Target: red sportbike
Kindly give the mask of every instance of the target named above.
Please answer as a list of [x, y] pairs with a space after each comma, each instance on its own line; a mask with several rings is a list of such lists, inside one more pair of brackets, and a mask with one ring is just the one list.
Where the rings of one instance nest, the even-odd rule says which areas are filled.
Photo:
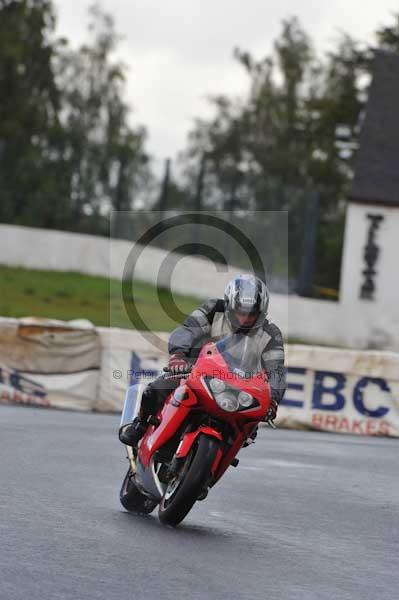
[[[270, 406], [270, 389], [260, 362], [261, 351], [256, 344], [257, 336], [245, 335], [236, 333], [215, 343], [208, 343], [203, 347], [197, 360], [191, 371], [179, 376], [180, 385], [167, 399], [161, 411], [150, 419], [148, 430], [136, 450], [126, 445], [130, 466], [120, 492], [121, 504], [130, 511], [150, 514], [159, 504], [159, 518], [162, 523], [176, 525], [183, 520], [197, 500], [203, 500], [207, 495], [209, 489], [217, 483], [229, 466], [238, 466], [237, 453], [248, 441], [260, 421], [264, 420]], [[130, 422], [139, 413], [143, 384], [129, 387], [120, 426]]]

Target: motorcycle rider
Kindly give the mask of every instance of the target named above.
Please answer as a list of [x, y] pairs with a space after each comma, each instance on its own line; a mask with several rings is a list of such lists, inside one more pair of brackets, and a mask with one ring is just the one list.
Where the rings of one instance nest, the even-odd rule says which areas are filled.
[[130, 446], [136, 446], [145, 433], [149, 418], [161, 408], [169, 394], [180, 385], [180, 375], [188, 370], [197, 357], [203, 345], [210, 341], [215, 341], [234, 333], [258, 336], [262, 365], [266, 372], [271, 390], [271, 406], [265, 418], [273, 420], [276, 416], [278, 406], [284, 395], [286, 384], [286, 370], [284, 366], [284, 345], [280, 329], [267, 319], [269, 295], [266, 285], [258, 278], [252, 275], [238, 275], [230, 281], [226, 288], [223, 299], [212, 299], [203, 304], [186, 318], [184, 324], [173, 331], [169, 340], [169, 356], [168, 368], [171, 376], [166, 378], [162, 376], [147, 386], [143, 394], [140, 413], [131, 424], [123, 426], [119, 432], [120, 442]]

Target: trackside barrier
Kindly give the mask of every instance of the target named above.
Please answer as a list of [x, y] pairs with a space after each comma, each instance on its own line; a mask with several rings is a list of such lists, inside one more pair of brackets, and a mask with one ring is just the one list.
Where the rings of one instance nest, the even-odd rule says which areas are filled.
[[72, 322], [68, 323], [43, 319], [0, 319], [0, 404], [19, 404], [82, 410], [92, 410], [98, 394], [98, 385], [101, 362], [101, 341], [98, 331], [89, 322]]
[[388, 352], [343, 350], [290, 344], [287, 348], [288, 386], [279, 414], [278, 423], [283, 426], [296, 427], [304, 427], [326, 431], [364, 435], [381, 435], [399, 437], [399, 354]]
[[[166, 355], [156, 342], [148, 340], [141, 332], [130, 330], [95, 328], [89, 324], [76, 322], [69, 323], [28, 319], [0, 319], [0, 404], [29, 404], [43, 406], [104, 412], [121, 412], [126, 387], [141, 380], [150, 381], [158, 375], [166, 363]], [[287, 345], [288, 389], [279, 410], [277, 424], [283, 427], [298, 428], [362, 435], [379, 435], [399, 437], [399, 354], [388, 352], [344, 350], [302, 345]], [[158, 338], [166, 342], [168, 333], [158, 334]]]

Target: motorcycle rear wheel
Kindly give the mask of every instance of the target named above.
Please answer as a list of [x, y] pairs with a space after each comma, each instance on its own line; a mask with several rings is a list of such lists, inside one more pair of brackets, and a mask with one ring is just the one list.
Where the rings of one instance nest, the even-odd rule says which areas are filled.
[[200, 435], [195, 446], [186, 458], [181, 470], [175, 481], [170, 483], [159, 505], [159, 510], [158, 515], [161, 522], [168, 525], [176, 526], [184, 519], [195, 503], [199, 496], [207, 485], [211, 477], [211, 468], [215, 459], [219, 446], [218, 441], [205, 435]]
[[120, 501], [122, 505], [127, 511], [142, 514], [149, 514], [154, 510], [158, 503], [145, 496], [137, 487], [132, 474], [131, 468], [129, 468], [122, 484], [120, 492]]

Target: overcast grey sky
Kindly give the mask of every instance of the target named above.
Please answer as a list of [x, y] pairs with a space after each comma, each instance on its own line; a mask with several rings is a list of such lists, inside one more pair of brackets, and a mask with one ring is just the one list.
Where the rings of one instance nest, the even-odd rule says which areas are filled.
[[[102, 0], [101, 5], [115, 17], [117, 31], [125, 37], [118, 54], [129, 67], [127, 94], [135, 110], [134, 121], [145, 124], [149, 133], [149, 149], [158, 161], [175, 154], [184, 147], [186, 136], [195, 117], [210, 114], [206, 99], [209, 94], [226, 93], [238, 95], [245, 92], [247, 80], [241, 69], [231, 57], [235, 46], [250, 50], [259, 58], [269, 51], [273, 40], [279, 32], [281, 20], [288, 16], [297, 15], [319, 49], [328, 49], [340, 29], [365, 41], [378, 26], [392, 22], [391, 13], [399, 9], [398, 0], [281, 0], [277, 1], [257, 0], [143, 0]], [[92, 2], [84, 0], [54, 0], [58, 10], [58, 31], [69, 38], [74, 45], [80, 43], [86, 38], [87, 8]]]

